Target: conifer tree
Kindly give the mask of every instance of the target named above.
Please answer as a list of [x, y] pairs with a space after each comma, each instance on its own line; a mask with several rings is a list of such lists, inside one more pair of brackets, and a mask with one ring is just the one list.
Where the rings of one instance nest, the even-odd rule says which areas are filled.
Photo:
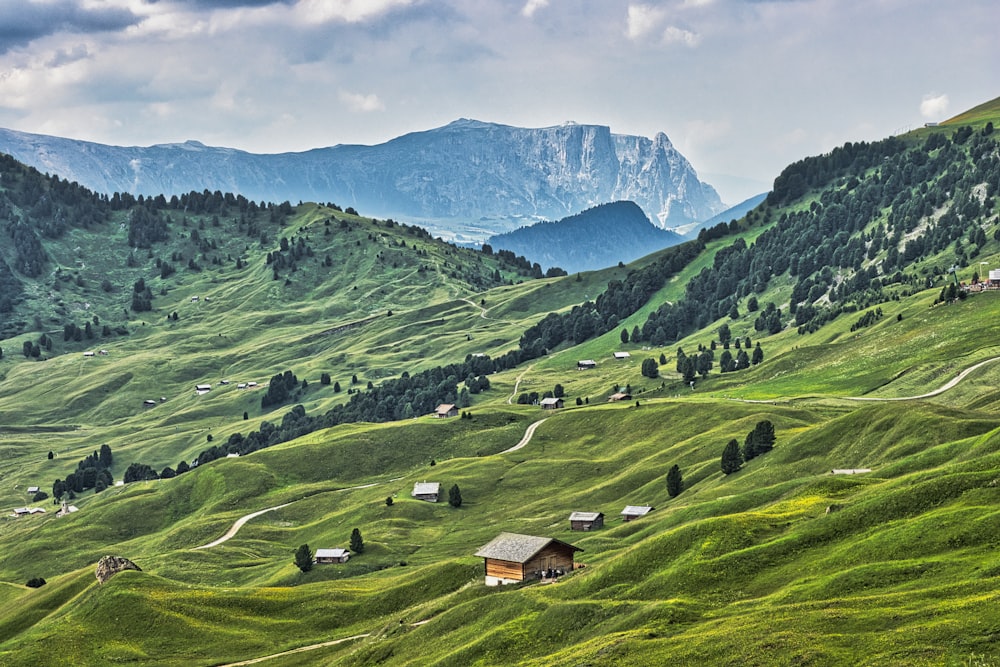
[[736, 439], [731, 439], [727, 444], [723, 452], [721, 459], [721, 468], [723, 473], [727, 475], [739, 471], [742, 464], [742, 459], [739, 444]]
[[450, 506], [457, 508], [462, 505], [462, 498], [459, 486], [456, 484], [450, 488], [449, 493], [449, 499], [448, 501]]
[[668, 495], [672, 498], [676, 497], [683, 489], [683, 481], [681, 472], [678, 465], [674, 464], [669, 470], [666, 479]]
[[304, 573], [310, 571], [313, 566], [313, 553], [308, 544], [303, 544], [296, 550], [294, 559], [295, 565]]
[[364, 544], [361, 532], [358, 528], [353, 528], [350, 538], [350, 549], [353, 553], [358, 554], [362, 553], [364, 550]]

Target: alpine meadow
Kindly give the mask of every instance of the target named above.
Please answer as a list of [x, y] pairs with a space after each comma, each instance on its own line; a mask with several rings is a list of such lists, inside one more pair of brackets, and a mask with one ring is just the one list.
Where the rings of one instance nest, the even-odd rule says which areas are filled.
[[998, 665], [1000, 649], [1000, 343], [992, 340], [1000, 314], [1000, 102], [998, 98], [948, 121], [874, 142], [851, 143], [787, 166], [764, 201], [741, 217], [699, 230], [696, 237], [626, 264], [570, 274], [505, 250], [459, 248], [406, 221], [371, 218], [342, 202], [266, 202], [209, 190], [178, 196], [101, 195], [0, 155], [0, 660], [0, 665], [229, 665], [260, 658], [263, 665]]

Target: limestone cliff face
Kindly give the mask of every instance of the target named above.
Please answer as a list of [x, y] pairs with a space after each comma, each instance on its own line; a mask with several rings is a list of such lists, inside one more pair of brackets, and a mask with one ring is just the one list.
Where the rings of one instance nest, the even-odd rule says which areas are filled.
[[600, 204], [621, 200], [634, 200], [657, 226], [667, 228], [711, 217], [725, 208], [714, 188], [698, 179], [696, 172], [662, 132], [652, 138], [613, 134], [607, 126], [568, 124], [544, 128], [523, 128], [463, 119], [432, 130], [408, 134], [375, 146], [341, 145], [298, 153], [264, 155], [207, 146], [195, 141], [146, 147], [118, 147], [0, 129], [0, 148], [22, 162], [103, 193], [123, 192], [168, 196], [207, 189], [241, 194], [252, 200], [332, 202], [357, 208], [363, 214], [418, 222], [429, 221], [442, 228], [475, 225], [490, 228], [495, 220], [506, 221], [500, 232], [511, 228], [511, 220], [526, 224], [542, 219], [556, 220]]
[[110, 555], [106, 555], [100, 559], [97, 565], [95, 574], [98, 581], [102, 584], [119, 572], [126, 570], [132, 570], [141, 571], [141, 568], [128, 559], [122, 557]]

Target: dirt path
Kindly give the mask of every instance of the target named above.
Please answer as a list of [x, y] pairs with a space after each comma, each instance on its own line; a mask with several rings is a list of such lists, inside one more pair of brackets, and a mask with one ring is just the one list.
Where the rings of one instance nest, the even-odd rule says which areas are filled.
[[513, 401], [517, 395], [520, 383], [523, 377], [527, 372], [531, 370], [532, 365], [528, 365], [516, 378], [515, 383], [511, 396], [507, 400], [507, 404], [509, 405], [513, 403]]
[[483, 319], [489, 320], [506, 324], [517, 324], [511, 321], [505, 320], [501, 320], [494, 318], [487, 317], [487, 313], [489, 309], [480, 305], [476, 303], [470, 299], [466, 298], [461, 298], [461, 300], [467, 303], [473, 307], [480, 309], [480, 317]]
[[271, 659], [331, 646], [346, 642], [369, 637], [372, 633], [364, 633], [339, 639], [319, 643], [301, 647], [278, 653], [247, 660], [238, 662], [222, 665], [219, 667], [235, 667], [260, 663]]
[[[241, 528], [250, 520], [266, 513], [286, 507], [297, 501], [292, 501], [287, 503], [257, 511], [246, 515], [237, 519], [227, 532], [221, 537], [210, 543], [192, 548], [196, 550], [211, 548], [219, 545], [227, 541], [236, 535]], [[364, 485], [350, 487], [343, 489], [338, 489], [338, 491], [344, 491], [368, 488], [378, 485], [378, 483], [371, 483]]]
[[265, 513], [280, 509], [292, 503], [286, 503], [281, 505], [276, 506], [257, 511], [237, 519], [227, 532], [221, 537], [210, 543], [192, 548], [196, 550], [211, 548], [219, 545], [234, 537], [243, 525], [252, 519]]
[[1000, 360], [1000, 357], [994, 357], [978, 363], [966, 369], [937, 389], [920, 395], [907, 397], [844, 397], [849, 400], [860, 401], [902, 401], [923, 399], [933, 397], [953, 388], [963, 379], [973, 372], [990, 363]]
[[517, 444], [510, 448], [499, 453], [504, 454], [516, 451], [527, 445], [531, 440], [537, 428], [549, 418], [544, 418], [533, 423], [528, 426], [523, 437]]

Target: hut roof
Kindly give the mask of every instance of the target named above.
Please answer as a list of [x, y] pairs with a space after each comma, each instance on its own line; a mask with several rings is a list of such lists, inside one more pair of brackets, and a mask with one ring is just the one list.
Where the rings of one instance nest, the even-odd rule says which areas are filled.
[[576, 551], [583, 551], [583, 549], [559, 540], [552, 538], [504, 532], [479, 549], [475, 555], [481, 557], [514, 562], [525, 563], [551, 543], [557, 543]]

